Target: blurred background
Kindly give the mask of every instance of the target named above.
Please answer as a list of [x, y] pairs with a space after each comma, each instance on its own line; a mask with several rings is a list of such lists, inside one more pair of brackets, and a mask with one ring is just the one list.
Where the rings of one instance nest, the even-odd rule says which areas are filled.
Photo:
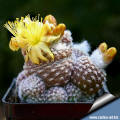
[[17, 76], [17, 75], [22, 69], [22, 65], [23, 67], [24, 60], [20, 52], [21, 51], [16, 52], [12, 52], [9, 48], [8, 44], [11, 37], [11, 34], [2, 26], [9, 20], [15, 20], [16, 17], [20, 17], [29, 14], [34, 17], [34, 16], [38, 16], [39, 12], [42, 17], [46, 16], [47, 14], [51, 14], [55, 16], [58, 22], [59, 23], [63, 23], [62, 22], [66, 24], [67, 28], [71, 30], [74, 41], [75, 42], [79, 42], [83, 40], [81, 39], [87, 39], [91, 45], [93, 51], [101, 42], [105, 41], [110, 46], [114, 46], [117, 48], [118, 52], [112, 64], [109, 65], [106, 70], [107, 72], [108, 87], [111, 93], [115, 94], [119, 94], [120, 92], [120, 38], [120, 0], [99, 0], [101, 1], [94, 0], [90, 1], [90, 0], [51, 0], [0, 0], [0, 54], [0, 100], [12, 81], [13, 78]]

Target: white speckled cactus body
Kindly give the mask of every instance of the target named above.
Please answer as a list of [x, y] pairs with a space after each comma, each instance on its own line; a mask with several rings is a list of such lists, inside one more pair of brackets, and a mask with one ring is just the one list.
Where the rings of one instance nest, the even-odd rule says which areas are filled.
[[[106, 80], [106, 73], [104, 69], [112, 60], [116, 53], [116, 49], [114, 47], [107, 49], [107, 43], [102, 43], [90, 56], [89, 54], [90, 50], [90, 46], [86, 40], [80, 43], [76, 44], [73, 43], [71, 33], [69, 30], [65, 30], [65, 25], [61, 24], [57, 25], [57, 23], [54, 17], [50, 15], [45, 17], [44, 22], [38, 22], [35, 18], [34, 22], [36, 22], [36, 27], [40, 27], [35, 29], [41, 29], [42, 33], [38, 35], [38, 31], [33, 32], [34, 36], [32, 36], [32, 40], [28, 37], [28, 42], [24, 41], [27, 36], [22, 39], [22, 45], [17, 36], [17, 34], [15, 39], [11, 39], [10, 46], [11, 50], [16, 50], [20, 48], [25, 59], [25, 63], [23, 67], [23, 71], [19, 74], [16, 80], [16, 87], [18, 92], [18, 96], [21, 102], [36, 103], [41, 102], [81, 102], [79, 101], [86, 102], [94, 102], [96, 94], [98, 94], [101, 89], [106, 88], [104, 87]], [[27, 34], [26, 29], [31, 29], [33, 31], [31, 28], [27, 27], [32, 21], [28, 15], [22, 22], [26, 25], [23, 29]], [[8, 30], [13, 29], [5, 25]], [[23, 33], [19, 33], [22, 37]], [[38, 25], [41, 24], [41, 26]]]

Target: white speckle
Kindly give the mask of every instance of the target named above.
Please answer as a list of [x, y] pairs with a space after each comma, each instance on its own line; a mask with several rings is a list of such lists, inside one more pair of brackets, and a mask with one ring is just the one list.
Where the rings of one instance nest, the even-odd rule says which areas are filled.
[[86, 67], [89, 67], [91, 65], [87, 64], [86, 63]]
[[79, 59], [80, 65], [82, 61], [83, 60]]
[[105, 76], [104, 79], [106, 81], [107, 81]]
[[46, 66], [46, 69], [50, 69], [52, 67], [50, 66]]
[[56, 69], [51, 69], [51, 72], [55, 72]]
[[98, 80], [101, 80], [101, 77], [98, 77]]
[[67, 54], [63, 52], [62, 54], [65, 58], [66, 55]]
[[79, 69], [79, 67], [77, 66], [74, 67], [77, 69]]
[[96, 68], [92, 65], [91, 68], [94, 69]]
[[60, 84], [59, 83], [55, 83], [56, 86]]
[[80, 84], [80, 81], [77, 83]]
[[48, 75], [46, 72], [44, 75], [43, 73], [43, 77], [47, 77]]
[[95, 76], [92, 76], [91, 77], [94, 81], [95, 79], [96, 81]]
[[88, 67], [88, 72], [92, 72], [93, 71], [89, 68]]
[[85, 55], [83, 58], [82, 56], [82, 60], [85, 61], [86, 59]]
[[34, 72], [34, 69], [30, 69], [29, 72]]
[[80, 67], [83, 65], [80, 63], [79, 66]]
[[102, 72], [98, 71], [99, 74]]
[[70, 67], [71, 71], [73, 68], [72, 64]]
[[83, 60], [80, 61], [83, 65], [84, 61]]
[[95, 89], [91, 88], [88, 90], [92, 91]]
[[66, 62], [65, 65], [69, 66], [69, 64], [70, 63]]
[[54, 74], [56, 75], [54, 76], [58, 76], [60, 73], [60, 72], [58, 72]]
[[85, 70], [84, 75], [87, 75], [89, 73], [86, 71]]
[[101, 74], [102, 77], [104, 77], [104, 74]]
[[71, 72], [69, 72], [69, 75], [71, 75]]
[[84, 60], [84, 62], [88, 62], [88, 60]]
[[82, 79], [85, 80], [85, 76], [82, 76]]
[[76, 79], [72, 80], [76, 83]]
[[68, 73], [68, 69], [67, 70], [66, 68], [65, 73]]
[[92, 81], [90, 80], [86, 80], [90, 83], [92, 83]]
[[107, 75], [106, 72], [104, 72], [102, 73], [106, 76]]
[[83, 70], [84, 69], [80, 68], [79, 71], [82, 72]]
[[66, 83], [70, 80], [66, 80], [65, 83]]
[[84, 64], [83, 68], [86, 69], [86, 66]]
[[58, 52], [54, 51], [54, 55], [58, 54], [56, 53]]
[[83, 86], [85, 89], [87, 87], [85, 83]]
[[43, 70], [38, 70], [38, 74], [39, 73], [43, 72]]
[[63, 70], [65, 69], [65, 68], [64, 66], [59, 69]]
[[94, 74], [97, 75], [97, 71], [93, 71]]
[[63, 80], [64, 78], [65, 77], [60, 77], [60, 80]]
[[78, 78], [80, 76], [78, 72], [77, 74]]
[[99, 88], [99, 84], [96, 84], [96, 87]]

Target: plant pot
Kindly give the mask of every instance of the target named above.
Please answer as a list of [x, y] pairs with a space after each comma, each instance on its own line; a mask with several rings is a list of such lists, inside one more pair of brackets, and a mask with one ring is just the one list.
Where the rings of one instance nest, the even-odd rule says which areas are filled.
[[[64, 120], [69, 119], [69, 120], [74, 119], [74, 120], [79, 119], [88, 113], [88, 112], [93, 104], [94, 103], [86, 103], [82, 102], [72, 103], [68, 102], [64, 103], [40, 103], [34, 104], [24, 103], [14, 102], [16, 101], [14, 97], [13, 99], [12, 92], [15, 86], [15, 80], [13, 80], [13, 81], [3, 98], [2, 100], [3, 104], [4, 112], [7, 120], [32, 120], [51, 119], [60, 119], [61, 120], [66, 119]], [[11, 100], [12, 98], [12, 102]]]

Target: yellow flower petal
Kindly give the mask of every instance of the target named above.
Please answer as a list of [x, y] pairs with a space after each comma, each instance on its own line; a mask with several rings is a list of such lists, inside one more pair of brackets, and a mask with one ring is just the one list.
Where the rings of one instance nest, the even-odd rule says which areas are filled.
[[54, 60], [54, 56], [50, 49], [48, 47], [45, 43], [41, 43], [39, 46], [40, 49], [45, 53], [53, 60]]
[[49, 60], [47, 58], [43, 56], [41, 49], [38, 47], [36, 47], [36, 51], [35, 51], [37, 56], [39, 59], [47, 62]]
[[105, 43], [101, 43], [99, 46], [99, 50], [103, 53], [107, 50], [107, 46], [108, 47], [106, 43], [104, 42]]
[[17, 51], [19, 48], [16, 40], [13, 36], [13, 38], [11, 38], [11, 40], [9, 44], [10, 49], [14, 51]]
[[47, 20], [50, 24], [52, 24], [56, 26], [57, 25], [56, 18], [55, 20], [54, 16], [50, 15], [47, 15], [44, 20], [43, 23], [46, 23]]
[[110, 63], [113, 59], [115, 56], [117, 52], [117, 49], [114, 47], [112, 47], [107, 50], [106, 51], [103, 56], [104, 57], [104, 61], [107, 63]]
[[53, 44], [53, 43], [58, 41], [59, 40], [61, 36], [59, 35], [55, 36], [44, 36], [41, 41], [44, 41], [42, 42], [49, 44], [47, 45]]
[[33, 63], [38, 64], [40, 63], [40, 60], [46, 61], [47, 63], [48, 59], [45, 57], [44, 57], [39, 46], [37, 45], [33, 46], [32, 46], [28, 52], [27, 55], [28, 55], [28, 60], [27, 58], [26, 56], [26, 61], [27, 63], [27, 59], [28, 61], [30, 59]]
[[38, 64], [39, 64], [39, 59], [38, 59], [36, 51], [33, 49], [28, 53], [28, 57], [29, 55], [28, 59], [30, 59], [33, 63]]
[[42, 36], [44, 36], [50, 33], [51, 31], [51, 29], [49, 25], [48, 24], [44, 24], [42, 28], [41, 35]]
[[57, 25], [55, 29], [53, 31], [53, 35], [59, 35], [59, 34], [63, 35], [64, 31], [66, 28], [65, 24], [60, 24], [58, 25]]

